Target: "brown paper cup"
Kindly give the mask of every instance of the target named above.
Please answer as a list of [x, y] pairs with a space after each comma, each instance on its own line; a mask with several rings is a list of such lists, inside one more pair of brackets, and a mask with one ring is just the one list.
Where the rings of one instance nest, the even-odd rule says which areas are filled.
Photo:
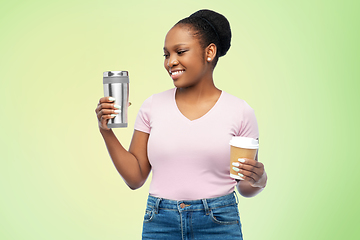
[[230, 150], [230, 176], [233, 178], [237, 179], [241, 179], [241, 177], [237, 174], [239, 173], [232, 168], [234, 167], [238, 167], [233, 165], [233, 163], [241, 163], [237, 160], [240, 158], [244, 158], [255, 159], [258, 148], [258, 141], [254, 139], [250, 138], [240, 137], [233, 137], [231, 141], [230, 142], [231, 147]]

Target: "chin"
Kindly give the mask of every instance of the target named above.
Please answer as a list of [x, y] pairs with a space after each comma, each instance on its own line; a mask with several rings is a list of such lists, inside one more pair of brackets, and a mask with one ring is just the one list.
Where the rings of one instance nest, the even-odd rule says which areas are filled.
[[180, 84], [178, 84], [174, 82], [174, 86], [177, 88], [182, 89], [190, 87], [191, 86]]
[[188, 88], [194, 86], [194, 84], [190, 83], [182, 82], [178, 80], [174, 80], [176, 81], [173, 81], [174, 86], [177, 88]]

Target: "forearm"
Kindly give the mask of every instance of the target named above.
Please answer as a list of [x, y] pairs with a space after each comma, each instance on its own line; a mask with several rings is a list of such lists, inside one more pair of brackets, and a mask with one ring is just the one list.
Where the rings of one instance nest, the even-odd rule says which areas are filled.
[[248, 198], [253, 197], [260, 193], [265, 188], [267, 181], [267, 175], [265, 171], [264, 174], [261, 180], [261, 185], [260, 183], [259, 187], [252, 187], [248, 181], [244, 181], [242, 180], [238, 182], [237, 187], [238, 190], [241, 195]]
[[124, 180], [127, 185], [132, 189], [136, 189], [142, 186], [146, 180], [147, 177], [142, 174], [139, 162], [135, 156], [124, 148], [115, 135], [112, 130], [106, 130], [100, 129], [100, 133], [101, 133], [104, 140], [110, 156], [115, 167]]

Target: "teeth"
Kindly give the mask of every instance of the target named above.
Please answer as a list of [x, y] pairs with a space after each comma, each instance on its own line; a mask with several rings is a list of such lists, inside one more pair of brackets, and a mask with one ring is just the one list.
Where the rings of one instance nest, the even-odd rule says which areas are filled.
[[181, 73], [185, 71], [182, 70], [180, 71], [171, 72], [171, 75], [176, 75]]

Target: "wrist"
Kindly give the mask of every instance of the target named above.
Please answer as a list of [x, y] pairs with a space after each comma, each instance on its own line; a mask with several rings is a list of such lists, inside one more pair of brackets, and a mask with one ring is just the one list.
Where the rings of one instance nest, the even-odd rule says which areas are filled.
[[259, 186], [257, 187], [264, 188], [265, 188], [267, 183], [267, 175], [265, 171], [264, 172], [262, 176], [259, 181]]
[[108, 128], [110, 129], [106, 129], [99, 127], [99, 130], [100, 132], [103, 136], [106, 135], [113, 133], [112, 129]]
[[267, 175], [265, 171], [258, 181], [254, 183], [250, 183], [250, 186], [254, 188], [258, 188], [263, 189], [266, 187], [267, 181]]

